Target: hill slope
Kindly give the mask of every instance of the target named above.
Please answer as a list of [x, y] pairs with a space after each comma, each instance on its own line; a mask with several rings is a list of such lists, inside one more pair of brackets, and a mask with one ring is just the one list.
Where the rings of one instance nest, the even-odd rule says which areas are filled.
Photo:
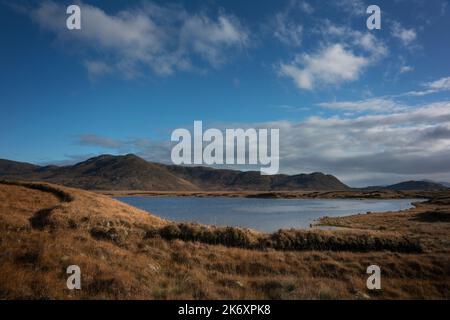
[[3, 177], [12, 176], [17, 176], [30, 174], [38, 170], [39, 166], [27, 163], [13, 161], [2, 159], [0, 159], [0, 176], [5, 176]]
[[158, 191], [237, 190], [260, 190], [265, 191], [306, 189], [323, 190], [344, 190], [349, 188], [334, 176], [319, 173], [292, 175], [282, 175], [264, 176], [254, 171], [246, 172], [231, 170], [222, 170], [205, 167], [194, 167], [172, 166], [149, 162], [134, 155], [130, 154], [121, 156], [104, 155], [92, 158], [74, 165], [61, 167], [53, 166], [43, 167], [6, 160], [0, 160], [0, 178], [42, 181], [60, 184], [72, 187], [94, 190], [135, 190]]
[[300, 189], [323, 190], [341, 190], [348, 189], [348, 187], [332, 175], [327, 175], [322, 173], [302, 174], [289, 176], [281, 174], [269, 176], [263, 175], [256, 171], [246, 171], [248, 172], [229, 170], [221, 170], [205, 167], [195, 167], [169, 166], [168, 169], [173, 173], [197, 185], [200, 189], [207, 190], [213, 189], [218, 190], [262, 190], [266, 191], [277, 190], [296, 190]]
[[448, 188], [441, 184], [433, 182], [425, 181], [406, 181], [404, 182], [403, 182], [392, 185], [385, 187], [385, 189], [394, 190], [414, 190], [435, 191], [445, 190]]

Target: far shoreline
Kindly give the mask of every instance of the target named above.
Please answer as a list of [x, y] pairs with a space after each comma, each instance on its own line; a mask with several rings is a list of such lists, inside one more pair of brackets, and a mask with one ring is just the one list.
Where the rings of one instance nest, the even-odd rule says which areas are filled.
[[423, 199], [424, 201], [441, 196], [448, 195], [448, 192], [438, 191], [409, 191], [377, 190], [371, 191], [356, 189], [350, 190], [322, 191], [305, 190], [291, 191], [229, 191], [158, 191], [130, 190], [90, 190], [92, 191], [101, 194], [113, 197], [178, 197], [233, 198], [250, 198], [273, 199], [342, 199], [365, 200], [369, 199], [374, 200], [415, 199]]

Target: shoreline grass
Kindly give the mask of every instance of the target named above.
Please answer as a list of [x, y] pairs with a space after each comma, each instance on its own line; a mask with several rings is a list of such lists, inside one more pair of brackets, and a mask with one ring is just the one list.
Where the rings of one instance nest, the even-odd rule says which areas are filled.
[[286, 251], [343, 251], [358, 252], [387, 251], [407, 253], [422, 253], [423, 249], [420, 242], [401, 236], [390, 235], [379, 233], [377, 234], [364, 232], [342, 232], [336, 231], [332, 232], [319, 230], [299, 230], [295, 229], [283, 230], [268, 234], [255, 232], [251, 230], [232, 227], [223, 227], [207, 226], [191, 223], [173, 223], [158, 229], [154, 229], [147, 231], [146, 238], [160, 237], [166, 240], [179, 240], [197, 242], [214, 245], [223, 245], [227, 247], [233, 247], [256, 250], [265, 250], [270, 249]]
[[[270, 235], [246, 230], [173, 223], [100, 194], [48, 184], [14, 185], [0, 183], [0, 299], [450, 299], [450, 224], [447, 218], [450, 211], [450, 197], [439, 196], [403, 212], [376, 213], [334, 218], [336, 223], [349, 229], [333, 231], [309, 230], [284, 230]], [[374, 293], [366, 288], [366, 267], [373, 264], [380, 265], [382, 272], [383, 290]], [[72, 291], [66, 289], [66, 267], [74, 264], [80, 266], [82, 273], [82, 290]], [[65, 202], [52, 191], [58, 190], [71, 196], [71, 202]], [[42, 223], [32, 224], [37, 212], [44, 212]], [[406, 249], [412, 243], [418, 243], [423, 251]], [[45, 208], [52, 208], [50, 216], [45, 214]]]

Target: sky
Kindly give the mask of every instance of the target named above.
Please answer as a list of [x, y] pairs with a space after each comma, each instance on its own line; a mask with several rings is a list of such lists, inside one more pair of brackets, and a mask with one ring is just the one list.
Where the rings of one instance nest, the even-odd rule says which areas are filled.
[[[397, 0], [368, 2], [361, 0], [324, 1], [302, 0], [270, 1], [205, 0], [201, 1], [4, 1], [0, 0], [0, 158], [42, 164], [70, 164], [101, 154], [119, 154], [134, 153], [151, 161], [170, 163], [171, 133], [175, 128], [192, 128], [194, 120], [202, 120], [206, 128], [280, 128], [280, 172], [290, 174], [320, 171], [334, 175], [351, 186], [382, 185], [407, 180], [429, 179], [450, 182], [450, 0]], [[66, 7], [75, 3], [81, 7], [81, 30], [67, 30]], [[366, 7], [376, 3], [381, 9], [381, 30], [368, 30]]]

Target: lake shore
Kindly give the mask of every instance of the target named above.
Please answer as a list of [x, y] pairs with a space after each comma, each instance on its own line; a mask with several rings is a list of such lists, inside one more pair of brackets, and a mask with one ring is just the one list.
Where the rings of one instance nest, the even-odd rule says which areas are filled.
[[342, 216], [373, 212], [386, 212], [404, 210], [412, 207], [412, 203], [423, 201], [423, 199], [325, 199], [287, 198], [233, 197], [173, 197], [169, 196], [153, 197], [134, 197], [115, 197], [113, 198], [140, 209], [145, 210], [166, 219], [176, 222], [194, 222], [207, 225], [220, 226], [228, 226], [253, 229], [258, 231], [271, 233], [283, 229], [307, 229], [319, 218], [325, 216]]
[[351, 190], [323, 191], [298, 190], [300, 191], [154, 191], [132, 190], [92, 190], [97, 193], [114, 197], [218, 197], [241, 198], [255, 198], [278, 199], [387, 199], [430, 199], [438, 197], [444, 197], [450, 195], [450, 189], [447, 191], [405, 191], [383, 190], [369, 190], [353, 189]]
[[[320, 224], [336, 226], [339, 230], [284, 230], [270, 234], [229, 227], [216, 227], [187, 223], [177, 223], [161, 218], [97, 193], [50, 184], [17, 182], [0, 185], [0, 299], [7, 299], [438, 299], [450, 299], [450, 196], [437, 196], [410, 209], [398, 212], [364, 214], [337, 218], [322, 217]], [[68, 275], [64, 272], [69, 265], [78, 265], [82, 271], [82, 290], [71, 292], [65, 286]], [[366, 288], [366, 268], [374, 264], [381, 266], [382, 290], [371, 291]]]

